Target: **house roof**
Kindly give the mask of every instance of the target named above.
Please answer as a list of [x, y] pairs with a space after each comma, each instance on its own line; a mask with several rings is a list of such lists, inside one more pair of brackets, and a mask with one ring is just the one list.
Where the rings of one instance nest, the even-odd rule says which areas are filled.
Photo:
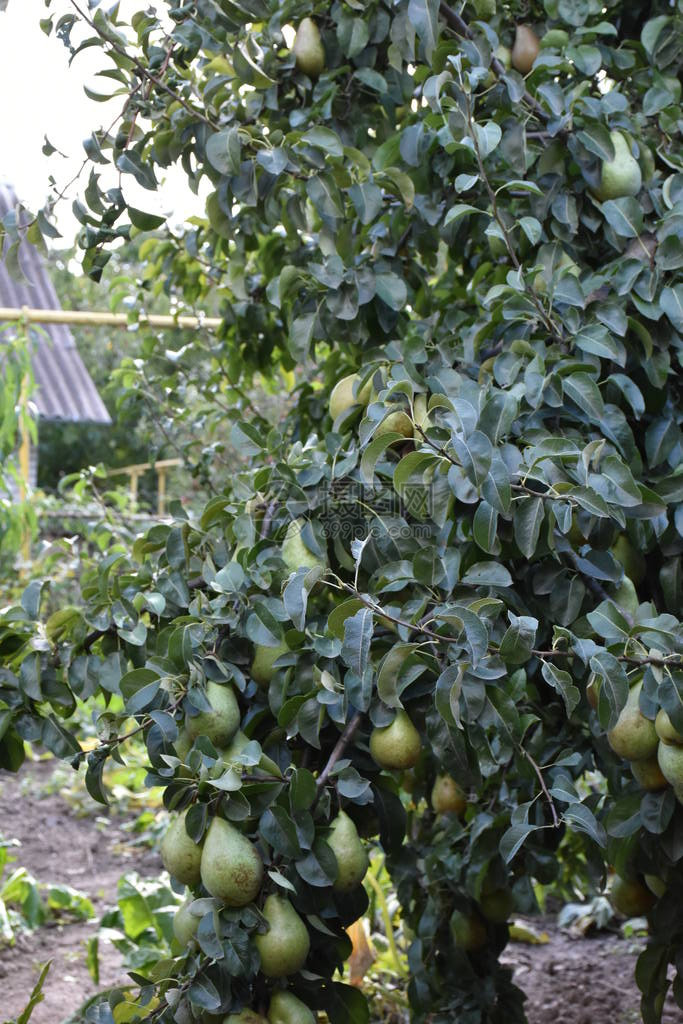
[[[30, 328], [35, 346], [32, 362], [36, 388], [32, 398], [42, 419], [106, 423], [112, 422], [108, 412], [78, 352], [74, 338], [68, 326], [52, 324], [37, 330]], [[40, 255], [33, 245], [23, 239], [19, 249], [19, 262], [26, 280], [22, 282], [14, 279], [6, 265], [4, 254], [0, 259], [0, 306], [18, 308], [61, 309], [46, 267]], [[16, 195], [10, 186], [0, 184], [0, 220], [17, 207]], [[10, 245], [10, 239], [6, 236], [3, 254]]]

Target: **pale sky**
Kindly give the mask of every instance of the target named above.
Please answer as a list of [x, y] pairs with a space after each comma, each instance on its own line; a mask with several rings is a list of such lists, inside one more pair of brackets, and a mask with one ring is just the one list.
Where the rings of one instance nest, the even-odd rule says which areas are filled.
[[[113, 90], [113, 80], [96, 76], [96, 72], [106, 66], [100, 48], [85, 49], [68, 65], [69, 52], [54, 35], [47, 37], [40, 28], [39, 21], [52, 13], [56, 22], [60, 14], [73, 10], [67, 0], [54, 0], [48, 10], [42, 0], [9, 0], [6, 11], [0, 15], [0, 180], [12, 184], [20, 199], [33, 211], [41, 206], [49, 193], [49, 175], [53, 176], [61, 190], [78, 170], [85, 156], [81, 143], [94, 129], [111, 124], [126, 97], [117, 97], [107, 103], [92, 102], [83, 92], [84, 82], [98, 94]], [[131, 204], [148, 212], [172, 214], [173, 223], [203, 211], [203, 202], [190, 191], [183, 172], [170, 168], [163, 186], [157, 193], [144, 190], [128, 175], [123, 177], [124, 193]], [[70, 245], [80, 226], [71, 213], [71, 203], [87, 183], [88, 167], [81, 182], [75, 184], [57, 208], [58, 226], [64, 237], [54, 244]], [[150, 5], [141, 0], [121, 0], [121, 12], [143, 9]], [[55, 153], [48, 159], [42, 152], [45, 134], [66, 159]], [[107, 167], [101, 183], [108, 185], [117, 183], [118, 173], [106, 180]], [[73, 38], [81, 38], [80, 29]]]

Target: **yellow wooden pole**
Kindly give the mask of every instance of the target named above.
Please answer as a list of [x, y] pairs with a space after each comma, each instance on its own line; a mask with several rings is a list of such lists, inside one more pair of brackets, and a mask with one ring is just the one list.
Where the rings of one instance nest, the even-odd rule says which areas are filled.
[[149, 327], [166, 329], [181, 328], [199, 328], [216, 329], [223, 324], [222, 318], [185, 315], [140, 314], [139, 318], [132, 325], [127, 314], [92, 311], [30, 308], [0, 307], [0, 322], [9, 322], [23, 320], [28, 323], [59, 324], [87, 326], [107, 326], [128, 328], [138, 323]]
[[[22, 504], [27, 500], [30, 484], [30, 469], [31, 443], [28, 418], [29, 380], [28, 375], [25, 375], [22, 382], [20, 401], [19, 430], [20, 439], [19, 454], [19, 493]], [[30, 561], [31, 537], [30, 529], [27, 524], [23, 526], [21, 547], [22, 555], [25, 562]]]
[[166, 467], [157, 468], [157, 512], [160, 517], [165, 515], [166, 499]]

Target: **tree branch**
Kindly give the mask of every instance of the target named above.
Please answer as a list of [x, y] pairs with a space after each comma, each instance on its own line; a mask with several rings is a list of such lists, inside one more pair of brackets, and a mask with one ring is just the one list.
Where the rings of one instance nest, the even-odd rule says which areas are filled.
[[359, 727], [364, 716], [361, 712], [356, 712], [344, 729], [331, 753], [329, 758], [323, 770], [316, 781], [316, 785], [317, 793], [313, 806], [314, 808], [322, 794], [323, 789], [336, 763], [340, 760]]

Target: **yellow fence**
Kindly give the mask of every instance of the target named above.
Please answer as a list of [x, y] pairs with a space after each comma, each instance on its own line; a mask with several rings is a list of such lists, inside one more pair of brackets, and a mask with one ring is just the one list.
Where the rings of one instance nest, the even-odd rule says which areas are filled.
[[142, 475], [151, 470], [155, 470], [157, 477], [157, 515], [162, 516], [166, 515], [167, 474], [168, 470], [183, 465], [183, 460], [175, 458], [149, 463], [136, 464], [109, 470], [106, 476], [110, 477], [124, 475], [130, 477], [129, 490], [131, 502], [134, 508], [137, 504], [139, 481]]

